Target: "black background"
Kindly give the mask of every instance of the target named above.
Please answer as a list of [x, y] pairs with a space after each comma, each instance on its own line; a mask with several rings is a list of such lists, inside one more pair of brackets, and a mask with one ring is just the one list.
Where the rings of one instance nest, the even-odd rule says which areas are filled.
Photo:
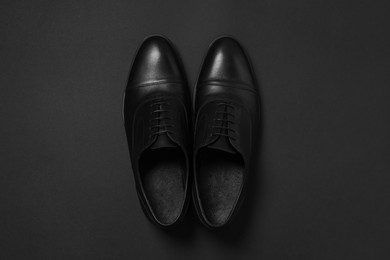
[[[96, 1], [2, 1], [0, 8], [0, 259], [390, 259], [390, 118], [389, 5], [384, 1], [261, 0], [257, 1], [132, 1], [128, 0]], [[201, 226], [191, 208], [183, 225], [176, 230], [166, 232], [158, 229], [146, 220], [138, 203], [121, 115], [122, 99], [131, 62], [137, 48], [145, 36], [156, 33], [163, 34], [173, 41], [182, 57], [192, 90], [207, 47], [214, 38], [224, 34], [236, 36], [249, 53], [259, 82], [262, 99], [262, 122], [259, 154], [248, 200], [234, 226], [224, 231], [208, 231]]]

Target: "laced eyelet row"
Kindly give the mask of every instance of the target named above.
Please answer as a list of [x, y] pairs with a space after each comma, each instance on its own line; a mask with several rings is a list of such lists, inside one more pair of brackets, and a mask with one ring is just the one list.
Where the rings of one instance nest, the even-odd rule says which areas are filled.
[[223, 102], [216, 104], [223, 109], [215, 112], [215, 117], [213, 121], [212, 130], [211, 136], [222, 136], [227, 137], [233, 140], [236, 140], [235, 135], [236, 131], [230, 126], [237, 124], [235, 122], [235, 114], [227, 110], [230, 109], [234, 111], [235, 107], [229, 103]]
[[149, 121], [149, 126], [150, 124], [149, 131], [149, 137], [152, 138], [157, 135], [168, 133], [172, 134], [174, 133], [170, 130], [175, 126], [171, 122], [173, 117], [169, 116], [171, 114], [171, 110], [169, 109], [170, 103], [166, 101], [160, 100], [158, 100], [150, 104], [150, 111], [151, 117]]

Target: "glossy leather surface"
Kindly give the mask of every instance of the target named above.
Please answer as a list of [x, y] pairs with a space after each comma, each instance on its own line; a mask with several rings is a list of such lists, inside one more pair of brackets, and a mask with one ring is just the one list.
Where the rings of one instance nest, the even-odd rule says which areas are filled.
[[[145, 40], [139, 49], [133, 62], [129, 77], [124, 99], [124, 109], [123, 113], [129, 150], [138, 194], [141, 204], [145, 213], [153, 223], [161, 227], [169, 227], [180, 221], [185, 213], [188, 202], [189, 164], [190, 159], [188, 154], [191, 143], [190, 128], [190, 98], [185, 76], [179, 59], [171, 44], [166, 38], [159, 36], [151, 36]], [[144, 158], [145, 153], [157, 145], [159, 149], [173, 147], [178, 148], [185, 158], [185, 170], [183, 174], [184, 195], [179, 216], [173, 221], [166, 223], [158, 217], [145, 191], [142, 174], [140, 170], [140, 160], [141, 156], [147, 165], [153, 165], [155, 158]]]
[[[193, 197], [195, 206], [202, 223], [209, 228], [215, 228], [224, 226], [229, 223], [236, 212], [244, 196], [247, 180], [251, 173], [249, 172], [254, 156], [253, 152], [255, 144], [257, 129], [259, 126], [259, 98], [256, 83], [251, 66], [243, 49], [237, 41], [228, 37], [223, 37], [216, 40], [212, 43], [204, 60], [198, 80], [195, 92], [195, 124], [194, 147], [194, 178]], [[242, 157], [244, 166], [243, 175], [243, 182], [237, 201], [233, 202], [234, 206], [230, 213], [228, 218], [218, 223], [213, 223], [208, 218], [202, 205], [206, 203], [202, 198], [202, 194], [200, 194], [199, 180], [204, 173], [199, 171], [197, 167], [198, 157], [198, 153], [202, 148], [207, 147], [217, 142], [221, 135], [228, 141], [224, 146], [231, 146], [232, 148], [219, 147], [220, 150], [233, 150]], [[221, 111], [221, 107], [226, 111], [222, 113], [230, 117], [223, 119], [225, 125], [216, 125], [215, 121], [222, 121], [215, 116]], [[227, 131], [215, 134], [215, 128], [222, 128]]]

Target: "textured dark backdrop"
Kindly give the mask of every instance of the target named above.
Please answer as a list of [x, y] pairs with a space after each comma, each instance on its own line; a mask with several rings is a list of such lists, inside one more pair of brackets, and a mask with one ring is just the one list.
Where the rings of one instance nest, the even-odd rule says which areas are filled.
[[[278, 0], [240, 1], [132, 1], [128, 0], [96, 1], [10, 1], [1, 0], [0, 8], [0, 259], [352, 259], [390, 259], [390, 73], [389, 6], [386, 1]], [[261, 152], [258, 157], [258, 168], [253, 176], [250, 196], [235, 226], [223, 232], [211, 232], [200, 226], [191, 208], [183, 226], [172, 232], [161, 231], [150, 224], [143, 215], [137, 200], [121, 115], [122, 98], [131, 62], [137, 48], [145, 36], [156, 33], [164, 34], [172, 40], [181, 54], [192, 89], [208, 44], [223, 33], [237, 37], [250, 55], [260, 83], [262, 102]]]

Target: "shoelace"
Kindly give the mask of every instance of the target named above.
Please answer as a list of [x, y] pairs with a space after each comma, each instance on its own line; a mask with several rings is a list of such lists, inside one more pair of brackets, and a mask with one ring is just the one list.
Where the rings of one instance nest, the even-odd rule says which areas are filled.
[[[224, 102], [221, 102], [217, 105], [222, 109], [220, 110], [215, 112], [214, 125], [213, 123], [212, 130], [212, 136], [222, 136], [230, 138], [234, 140], [235, 140], [235, 130], [230, 126], [235, 124], [234, 119], [234, 106], [228, 103]], [[229, 109], [233, 110], [233, 112], [229, 112]]]
[[170, 103], [166, 101], [161, 100], [157, 100], [150, 105], [150, 111], [151, 115], [150, 124], [150, 137], [154, 137], [154, 136], [166, 133], [171, 133], [173, 132], [169, 129], [174, 126], [168, 122], [172, 121], [170, 120], [173, 118], [169, 116], [170, 112], [171, 112], [169, 108]]

